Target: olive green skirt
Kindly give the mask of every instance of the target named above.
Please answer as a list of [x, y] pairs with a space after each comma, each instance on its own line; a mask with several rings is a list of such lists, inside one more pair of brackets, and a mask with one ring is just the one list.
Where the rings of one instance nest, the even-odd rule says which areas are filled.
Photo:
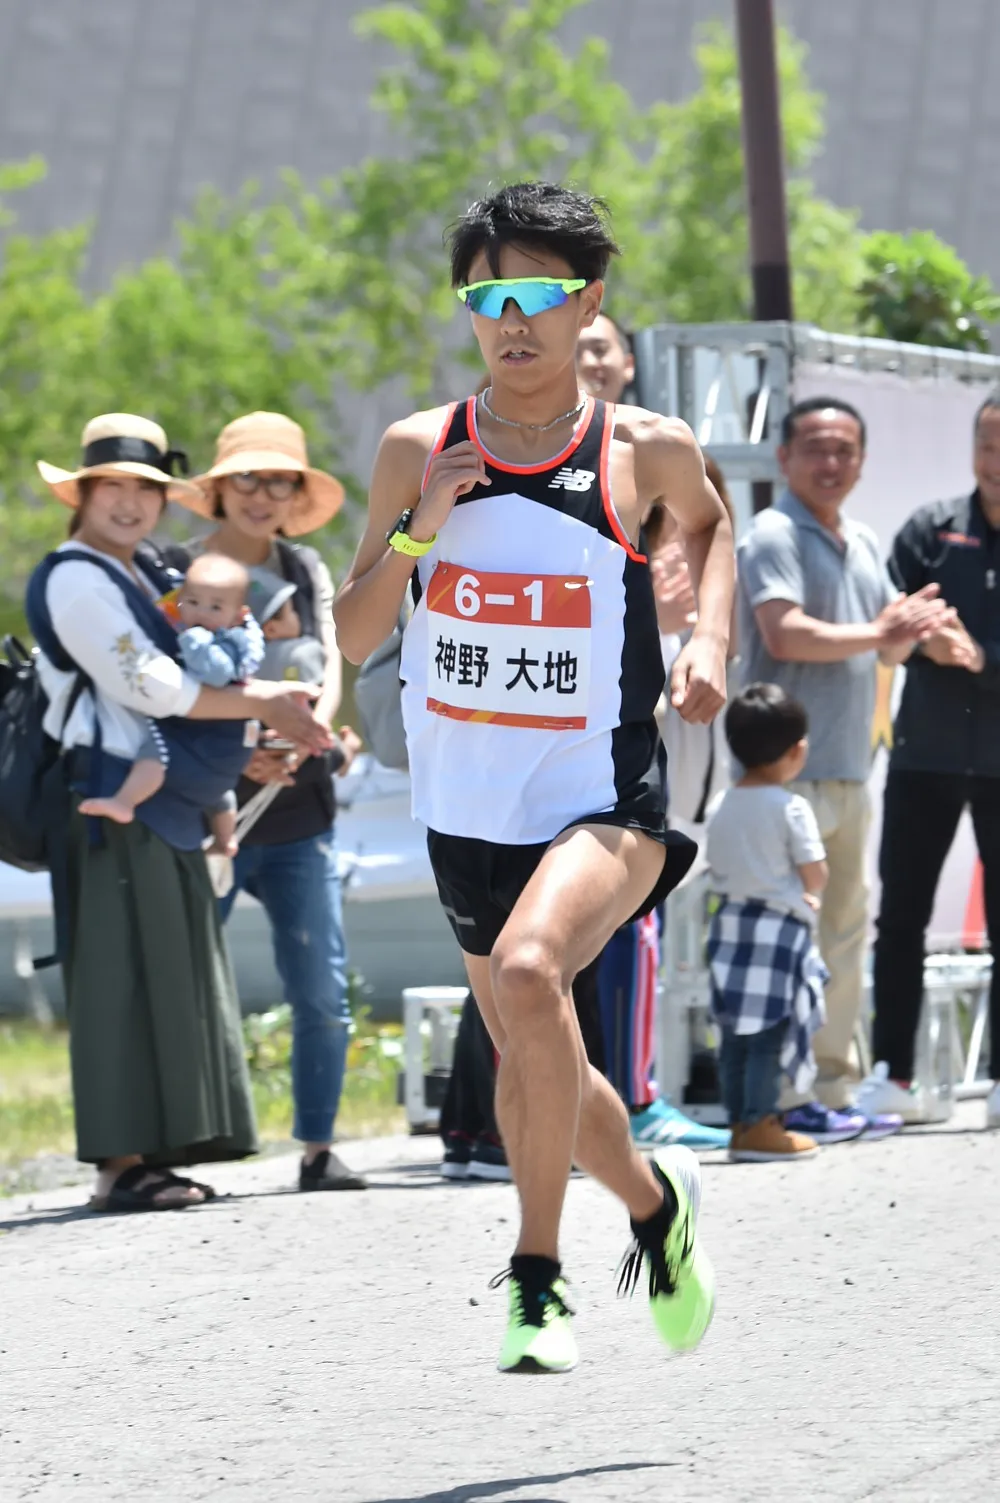
[[162, 1167], [236, 1159], [256, 1152], [257, 1136], [234, 978], [203, 853], [175, 851], [138, 821], [126, 827], [103, 821], [104, 845], [91, 847], [84, 819], [74, 812], [68, 839], [68, 936], [64, 969], [79, 1160], [92, 1162], [134, 1154]]

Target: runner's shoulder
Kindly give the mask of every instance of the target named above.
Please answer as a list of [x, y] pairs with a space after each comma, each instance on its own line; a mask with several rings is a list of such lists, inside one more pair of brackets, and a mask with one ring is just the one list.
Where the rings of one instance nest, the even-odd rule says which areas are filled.
[[448, 404], [417, 412], [391, 424], [386, 430], [382, 439], [382, 448], [403, 455], [421, 456], [425, 460], [433, 447], [450, 410]]
[[420, 489], [429, 456], [448, 415], [448, 407], [430, 407], [424, 412], [413, 412], [407, 417], [391, 423], [382, 435], [376, 462], [376, 475], [393, 485]]
[[637, 453], [653, 451], [663, 457], [673, 454], [682, 455], [698, 448], [692, 429], [682, 419], [653, 412], [636, 406], [620, 405], [615, 408], [614, 439], [633, 445]]
[[683, 420], [631, 406], [618, 406], [615, 411], [614, 438], [632, 449], [632, 465], [639, 501], [646, 503], [657, 499], [677, 486], [686, 485], [691, 474], [702, 471], [702, 460], [699, 447], [691, 429]]

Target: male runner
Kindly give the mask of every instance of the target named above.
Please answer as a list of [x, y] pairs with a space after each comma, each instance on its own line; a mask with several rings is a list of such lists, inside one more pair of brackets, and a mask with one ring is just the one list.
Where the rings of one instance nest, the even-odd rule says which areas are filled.
[[652, 1313], [661, 1337], [674, 1351], [696, 1347], [711, 1320], [715, 1279], [695, 1233], [701, 1182], [696, 1158], [678, 1146], [645, 1160], [632, 1143], [625, 1108], [609, 1083], [587, 1063], [571, 997], [572, 980], [624, 922], [652, 908], [686, 871], [694, 848], [664, 827], [664, 756], [652, 717], [664, 681], [649, 574], [639, 544], [640, 518], [654, 500], [668, 504], [683, 532], [700, 601], [698, 626], [672, 671], [672, 703], [691, 721], [709, 721], [722, 706], [734, 565], [729, 519], [706, 479], [701, 453], [685, 424], [634, 408], [617, 410], [579, 392], [574, 361], [578, 334], [600, 312], [604, 272], [616, 248], [599, 203], [553, 184], [508, 186], [470, 207], [451, 233], [451, 276], [472, 323], [492, 384], [480, 397], [396, 422], [385, 434], [374, 466], [368, 525], [335, 609], [340, 646], [358, 664], [393, 631], [411, 574], [418, 602], [404, 639], [401, 674], [415, 817], [427, 824], [430, 856], [441, 898], [463, 951], [471, 986], [500, 1055], [496, 1112], [521, 1202], [521, 1230], [509, 1270], [510, 1317], [498, 1365], [504, 1370], [567, 1371], [577, 1360], [557, 1242], [565, 1192], [574, 1161], [613, 1191], [628, 1207], [634, 1238], [619, 1287], [635, 1287], [646, 1264]]

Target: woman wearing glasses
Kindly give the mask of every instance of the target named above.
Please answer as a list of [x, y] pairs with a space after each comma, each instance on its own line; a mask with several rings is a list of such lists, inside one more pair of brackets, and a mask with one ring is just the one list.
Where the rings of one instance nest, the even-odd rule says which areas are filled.
[[[276, 964], [293, 1017], [292, 1079], [295, 1115], [294, 1135], [305, 1145], [299, 1180], [300, 1190], [364, 1189], [365, 1181], [349, 1171], [330, 1149], [346, 1064], [350, 1016], [337, 856], [333, 830], [335, 806], [330, 758], [312, 757], [291, 772], [285, 749], [268, 745], [266, 737], [236, 791], [242, 806], [268, 782], [284, 784], [273, 803], [247, 833], [234, 863], [234, 884], [222, 907], [226, 917], [241, 888], [265, 907], [271, 926]], [[309, 465], [305, 436], [300, 426], [281, 414], [258, 412], [234, 420], [220, 432], [213, 468], [193, 481], [204, 499], [194, 508], [218, 524], [208, 537], [182, 550], [187, 558], [200, 551], [218, 552], [296, 587], [289, 600], [303, 637], [319, 645], [325, 665], [317, 718], [329, 725], [341, 702], [341, 663], [332, 616], [333, 584], [317, 550], [289, 541], [327, 525], [343, 503], [343, 487], [334, 477]], [[347, 727], [342, 734], [344, 771], [360, 743]], [[180, 550], [168, 550], [169, 562], [181, 565]]]

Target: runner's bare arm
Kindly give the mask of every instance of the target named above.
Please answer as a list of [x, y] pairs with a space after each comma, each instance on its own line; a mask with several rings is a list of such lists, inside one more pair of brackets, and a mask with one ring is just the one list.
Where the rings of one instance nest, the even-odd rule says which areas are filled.
[[426, 463], [447, 412], [445, 408], [419, 413], [390, 427], [383, 437], [373, 468], [367, 525], [350, 570], [334, 604], [334, 617], [342, 654], [358, 665], [388, 637], [397, 623], [404, 596], [415, 565], [413, 558], [390, 549], [385, 536], [405, 508], [415, 509], [409, 535], [416, 541], [430, 541], [447, 519], [458, 495], [487, 480], [482, 455], [470, 442], [455, 444]]
[[442, 414], [420, 413], [390, 426], [383, 436], [374, 462], [366, 526], [350, 569], [334, 600], [333, 612], [340, 652], [350, 661], [358, 665], [388, 637], [395, 627], [415, 561], [387, 547], [386, 534], [405, 508], [418, 506], [422, 474], [436, 433], [435, 415], [439, 425]]
[[684, 719], [697, 724], [710, 722], [726, 702], [725, 666], [729, 640], [735, 580], [734, 536], [729, 516], [706, 474], [702, 453], [688, 426], [679, 420], [645, 413], [633, 431], [636, 459], [636, 480], [640, 503], [645, 508], [657, 500], [666, 506], [679, 524], [697, 600], [698, 618], [690, 639], [675, 662], [671, 677], [671, 702]]

